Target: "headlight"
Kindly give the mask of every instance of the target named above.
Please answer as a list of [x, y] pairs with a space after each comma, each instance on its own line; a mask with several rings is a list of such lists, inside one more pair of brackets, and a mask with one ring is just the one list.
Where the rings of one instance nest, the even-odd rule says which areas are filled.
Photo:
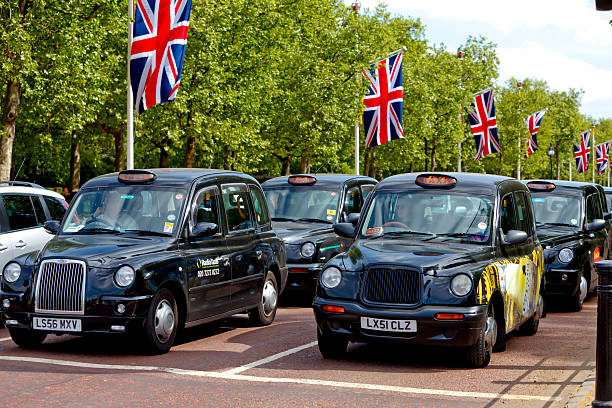
[[472, 288], [472, 279], [468, 275], [464, 274], [459, 274], [452, 278], [450, 285], [450, 288], [453, 294], [460, 297], [464, 296], [468, 294]]
[[121, 267], [116, 271], [115, 276], [115, 281], [118, 286], [123, 287], [129, 286], [133, 283], [135, 276], [135, 270], [131, 267], [126, 265]]
[[300, 251], [302, 256], [306, 258], [309, 258], [313, 256], [315, 252], [315, 246], [314, 244], [310, 242], [306, 242], [301, 246], [301, 250]]
[[14, 262], [11, 262], [6, 265], [4, 269], [3, 274], [4, 278], [7, 282], [12, 283], [18, 280], [19, 277], [21, 272], [21, 267], [18, 263]]
[[574, 253], [572, 249], [568, 248], [562, 248], [558, 255], [559, 260], [563, 263], [568, 263], [572, 261], [574, 257]]
[[336, 287], [340, 284], [342, 277], [341, 273], [339, 269], [335, 267], [329, 267], [322, 272], [321, 277], [321, 284], [327, 288], [331, 289]]

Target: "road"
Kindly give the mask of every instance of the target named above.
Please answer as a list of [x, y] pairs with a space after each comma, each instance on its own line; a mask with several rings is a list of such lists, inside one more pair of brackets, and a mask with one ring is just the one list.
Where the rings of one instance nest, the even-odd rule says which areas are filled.
[[490, 365], [484, 369], [466, 369], [460, 354], [452, 350], [399, 346], [351, 344], [347, 356], [340, 360], [324, 360], [318, 352], [313, 312], [306, 305], [281, 308], [273, 325], [263, 328], [251, 327], [246, 316], [239, 315], [221, 322], [189, 329], [167, 355], [147, 356], [141, 353], [137, 343], [122, 337], [92, 337], [50, 336], [39, 350], [22, 350], [12, 342], [6, 329], [0, 329], [0, 406], [61, 407], [156, 406], [264, 407], [494, 407], [557, 407], [563, 405], [594, 368], [596, 333], [596, 298], [589, 298], [580, 313], [553, 311], [541, 321], [539, 333], [532, 337], [511, 336], [507, 351], [494, 354]]

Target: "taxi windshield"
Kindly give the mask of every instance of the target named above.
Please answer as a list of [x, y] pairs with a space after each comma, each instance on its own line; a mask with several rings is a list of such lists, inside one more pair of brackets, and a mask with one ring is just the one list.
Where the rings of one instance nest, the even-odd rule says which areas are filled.
[[83, 191], [79, 194], [71, 207], [62, 227], [62, 234], [130, 233], [136, 233], [144, 235], [171, 235], [178, 225], [182, 207], [187, 198], [186, 190], [178, 188], [154, 188], [150, 186], [126, 186], [124, 187]]
[[329, 223], [335, 222], [338, 207], [339, 191], [326, 186], [323, 188], [315, 186], [291, 185], [279, 187], [275, 186], [271, 187], [264, 187], [264, 191], [268, 204], [271, 216], [273, 221], [309, 221]]
[[535, 219], [537, 227], [548, 226], [557, 226], [577, 228], [580, 226], [581, 216], [581, 197], [577, 195], [572, 195], [565, 193], [556, 192], [550, 193], [541, 193], [531, 192]]
[[413, 239], [427, 240], [438, 239], [458, 240], [464, 243], [485, 244], [490, 241], [491, 224], [493, 208], [493, 197], [477, 196], [456, 191], [446, 191], [417, 190], [406, 192], [377, 192], [367, 210], [360, 237], [367, 239], [373, 239], [381, 237], [409, 237]]

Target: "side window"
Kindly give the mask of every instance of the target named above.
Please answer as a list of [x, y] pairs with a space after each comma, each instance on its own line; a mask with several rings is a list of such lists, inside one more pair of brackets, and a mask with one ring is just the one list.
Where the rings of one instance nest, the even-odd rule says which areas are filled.
[[362, 198], [362, 202], [365, 202], [367, 197], [370, 193], [375, 187], [375, 185], [366, 184], [361, 186]]
[[595, 202], [595, 195], [592, 194], [587, 197], [586, 202], [586, 219], [587, 223], [593, 222], [592, 221], [596, 218], [597, 218]]
[[38, 226], [42, 226], [46, 220], [46, 216], [39, 196], [30, 196], [35, 212], [37, 219], [37, 224]]
[[192, 211], [192, 225], [195, 225], [199, 223], [212, 223], [220, 225], [219, 218], [219, 192], [217, 186], [202, 188], [198, 193], [197, 193]]
[[603, 212], [601, 199], [599, 194], [594, 194], [593, 197], [594, 197], [595, 213], [596, 218], [601, 219], [603, 219]]
[[517, 228], [516, 218], [515, 215], [514, 202], [512, 194], [508, 194], [503, 197], [501, 205], [500, 226], [504, 234], [511, 230], [516, 230]]
[[522, 192], [515, 192], [514, 195], [516, 209], [516, 213], [517, 229], [525, 232], [530, 235], [531, 235], [530, 227], [529, 210], [527, 206], [526, 201]]
[[343, 210], [343, 212], [347, 215], [351, 213], [359, 213], [361, 209], [362, 203], [362, 197], [358, 186], [349, 188], [346, 192], [345, 199]]
[[265, 199], [262, 192], [258, 187], [251, 185], [249, 188], [254, 208], [257, 225], [264, 225], [268, 224], [270, 220], [266, 205]]
[[42, 196], [44, 201], [51, 216], [51, 220], [62, 221], [66, 210], [66, 207], [63, 201], [60, 200], [53, 197], [46, 196]]
[[223, 202], [227, 220], [228, 231], [230, 232], [244, 230], [253, 228], [247, 190], [245, 184], [233, 184], [231, 185], [223, 185], [222, 188]]
[[9, 195], [7, 194], [2, 197], [8, 220], [9, 226], [9, 230], [17, 230], [27, 228], [36, 227], [38, 224], [33, 206], [29, 196], [21, 195]]

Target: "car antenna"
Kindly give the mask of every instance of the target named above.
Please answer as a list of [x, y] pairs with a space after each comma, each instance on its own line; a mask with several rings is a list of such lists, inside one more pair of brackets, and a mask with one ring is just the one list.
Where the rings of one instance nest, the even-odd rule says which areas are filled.
[[18, 170], [13, 179], [13, 181], [16, 181], [18, 176], [27, 157], [24, 157], [24, 158]]

